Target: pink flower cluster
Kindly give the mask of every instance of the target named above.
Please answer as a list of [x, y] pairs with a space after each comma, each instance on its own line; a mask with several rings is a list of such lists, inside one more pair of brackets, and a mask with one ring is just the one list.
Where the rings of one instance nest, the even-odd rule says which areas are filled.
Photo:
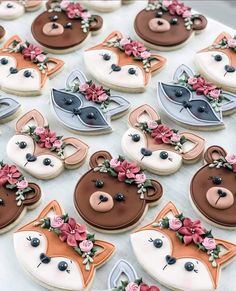
[[72, 19], [77, 18], [87, 19], [91, 16], [89, 12], [85, 10], [84, 9], [80, 4], [81, 3], [75, 3], [71, 1], [65, 0], [63, 0], [60, 5], [61, 9], [65, 11], [68, 17], [68, 18]]
[[136, 284], [138, 283], [131, 282], [126, 286], [125, 291], [160, 291], [160, 289], [158, 287], [154, 286], [148, 286], [148, 285], [143, 283], [140, 285]]
[[57, 149], [61, 148], [61, 147], [63, 144], [62, 140], [57, 137], [55, 132], [51, 131], [48, 127], [44, 128], [45, 127], [36, 127], [36, 128], [33, 133], [39, 137], [39, 141], [38, 143], [41, 148], [46, 148], [50, 149], [53, 147], [57, 148]]
[[233, 172], [236, 172], [236, 155], [234, 154], [227, 154], [225, 158], [225, 159], [232, 167]]
[[184, 17], [182, 18], [191, 17], [191, 8], [187, 6], [183, 3], [176, 0], [168, 1], [170, 0], [164, 0], [163, 3], [163, 4], [168, 10], [171, 15], [176, 15], [174, 14]]
[[234, 38], [230, 38], [232, 39], [228, 39], [227, 42], [229, 48], [234, 48], [235, 50], [236, 46], [236, 39]]
[[124, 50], [126, 55], [135, 57], [139, 57], [143, 59], [148, 59], [151, 55], [151, 54], [147, 49], [142, 42], [134, 41], [128, 38], [124, 38], [120, 40], [120, 46], [123, 47]]
[[205, 78], [201, 77], [190, 77], [187, 82], [188, 82], [189, 85], [191, 85], [193, 91], [194, 90], [199, 95], [204, 95], [208, 97], [208, 96], [214, 99], [218, 99], [220, 97], [221, 91], [218, 87], [213, 84], [207, 81], [206, 80]]
[[18, 182], [18, 180], [22, 175], [18, 170], [16, 166], [14, 165], [4, 165], [0, 170], [0, 185], [2, 186], [8, 183], [12, 185], [17, 184]]
[[28, 59], [32, 61], [36, 61], [40, 63], [43, 63], [46, 59], [47, 58], [45, 54], [44, 55], [42, 49], [32, 44], [27, 45], [29, 46], [25, 46], [25, 47], [22, 51], [22, 53], [25, 59]]
[[97, 86], [97, 85], [93, 83], [89, 84], [86, 83], [82, 84], [79, 87], [80, 92], [82, 92], [87, 100], [95, 102], [103, 102], [107, 100], [109, 96], [107, 94], [102, 86]]

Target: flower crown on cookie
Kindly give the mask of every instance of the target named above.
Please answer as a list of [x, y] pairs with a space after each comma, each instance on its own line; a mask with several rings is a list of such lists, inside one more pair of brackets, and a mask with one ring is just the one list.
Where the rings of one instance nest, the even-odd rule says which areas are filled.
[[104, 160], [104, 162], [100, 165], [98, 167], [94, 168], [94, 171], [98, 171], [102, 173], [108, 173], [112, 176], [117, 178], [120, 182], [124, 182], [128, 184], [137, 184], [138, 191], [136, 192], [140, 195], [140, 199], [144, 199], [144, 195], [147, 190], [147, 188], [152, 186], [152, 184], [151, 180], [146, 178], [146, 176], [142, 170], [141, 171], [140, 166], [135, 163], [131, 163], [126, 160], [121, 156], [117, 157], [119, 158], [113, 158], [109, 161], [110, 160]]
[[236, 155], [234, 154], [227, 154], [225, 157], [221, 156], [217, 159], [212, 162], [214, 163], [209, 164], [209, 167], [212, 168], [219, 168], [223, 167], [231, 171], [236, 172]]
[[160, 291], [160, 289], [156, 286], [149, 286], [143, 282], [142, 278], [138, 279], [137, 279], [133, 282], [128, 282], [127, 280], [123, 281], [122, 280], [120, 285], [116, 287], [111, 289], [111, 291], [150, 291]]
[[32, 190], [33, 189], [28, 186], [28, 182], [21, 172], [18, 169], [15, 165], [12, 165], [4, 164], [1, 160], [0, 165], [0, 186], [4, 186], [6, 188], [11, 190], [15, 190], [16, 200], [16, 202], [17, 206], [21, 206], [23, 202], [25, 199], [25, 193], [32, 191]]
[[234, 51], [235, 53], [236, 51], [236, 34], [234, 37], [230, 38], [229, 39], [225, 37], [217, 44], [212, 45], [210, 48], [213, 49], [211, 48], [222, 49], [228, 49], [228, 48]]

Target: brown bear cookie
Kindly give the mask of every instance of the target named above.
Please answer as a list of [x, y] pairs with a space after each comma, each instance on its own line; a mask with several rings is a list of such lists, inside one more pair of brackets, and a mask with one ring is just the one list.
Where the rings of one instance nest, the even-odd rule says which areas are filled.
[[191, 201], [196, 211], [201, 215], [206, 218], [208, 222], [219, 227], [231, 229], [236, 228], [236, 217], [235, 213], [236, 209], [235, 194], [235, 184], [236, 162], [236, 155], [228, 154], [226, 152], [221, 146], [211, 146], [205, 151], [204, 158], [206, 163], [194, 176], [191, 182], [191, 193], [190, 195]]
[[157, 204], [163, 193], [162, 187], [158, 181], [147, 179], [144, 173], [137, 164], [129, 162], [120, 156], [114, 159], [108, 151], [98, 151], [91, 156], [90, 161], [91, 170], [84, 174], [76, 185], [74, 196], [74, 200], [75, 206], [81, 216], [85, 221], [98, 230], [104, 232], [122, 232], [137, 225], [144, 216], [147, 210], [149, 205]]
[[14, 227], [22, 219], [25, 214], [27, 209], [32, 209], [37, 206], [39, 201], [41, 197], [41, 191], [38, 185], [33, 183], [29, 183], [23, 175], [18, 169], [15, 165], [11, 165], [5, 164], [2, 161], [0, 164], [0, 234], [8, 231]]
[[89, 38], [90, 34], [98, 31], [102, 28], [103, 20], [99, 15], [91, 15], [87, 10], [83, 8], [79, 2], [60, 0], [49, 0], [46, 4], [47, 10], [39, 15], [34, 21], [31, 28], [33, 36], [37, 41], [49, 51], [53, 51], [55, 53], [63, 53], [70, 52], [77, 49], [80, 46]]
[[4, 41], [3, 40], [6, 34], [6, 32], [3, 26], [0, 25], [0, 41]]
[[191, 8], [187, 6], [183, 3], [176, 0], [149, 0], [147, 7], [138, 13], [135, 19], [134, 27], [137, 34], [145, 43], [149, 47], [160, 50], [173, 50], [181, 47], [185, 45], [195, 33], [205, 29], [207, 25], [207, 19], [202, 15], [192, 13]]

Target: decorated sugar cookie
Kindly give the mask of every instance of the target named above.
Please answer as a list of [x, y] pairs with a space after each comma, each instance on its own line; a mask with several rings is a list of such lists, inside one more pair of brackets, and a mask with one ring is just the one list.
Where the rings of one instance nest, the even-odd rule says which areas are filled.
[[236, 36], [232, 36], [226, 32], [222, 32], [215, 40], [212, 45], [196, 53], [195, 58], [195, 63], [199, 71], [204, 77], [218, 85], [220, 87], [231, 92], [236, 92]]
[[111, 291], [160, 291], [160, 289], [156, 286], [150, 286], [143, 282], [142, 278], [138, 277], [135, 270], [132, 265], [123, 259], [120, 259], [115, 265], [112, 269], [109, 275], [108, 280], [108, 290]]
[[37, 184], [33, 183], [29, 183], [24, 176], [15, 165], [10, 165], [0, 162], [0, 233], [3, 233], [13, 228], [23, 218], [26, 213], [26, 211], [35, 208], [38, 204], [40, 200], [41, 196], [41, 192], [40, 188]]
[[127, 4], [131, 2], [133, 2], [133, 0], [87, 0], [82, 3], [87, 7], [88, 7], [97, 11], [104, 12], [111, 12], [116, 10], [120, 8], [122, 4]]
[[4, 27], [0, 25], [0, 41], [1, 43], [4, 39], [6, 34], [5, 28]]
[[160, 82], [158, 85], [158, 101], [169, 117], [186, 127], [193, 128], [200, 130], [217, 130], [225, 127], [223, 117], [231, 114], [236, 111], [236, 95], [225, 91], [219, 86], [206, 80], [202, 75], [196, 74], [188, 67], [184, 65], [182, 65], [177, 68], [173, 78], [173, 83], [168, 84]]
[[130, 159], [138, 163], [141, 167], [159, 175], [168, 175], [176, 172], [181, 167], [182, 163], [193, 163], [199, 160], [203, 154], [205, 141], [203, 138], [189, 132], [180, 132], [176, 129], [172, 129], [161, 121], [159, 114], [149, 105], [145, 104], [133, 110], [130, 114], [128, 119], [130, 128], [123, 135], [121, 143], [124, 154]]
[[161, 211], [157, 216], [153, 222], [139, 229], [131, 234], [131, 242], [136, 258], [146, 272], [159, 282], [172, 290], [187, 291], [213, 291], [218, 288], [221, 270], [235, 258], [236, 254], [236, 245], [228, 241], [215, 238], [210, 230], [205, 229], [200, 220], [193, 220], [189, 217], [185, 217], [183, 213], [179, 212], [173, 203], [169, 202]]
[[4, 123], [9, 121], [15, 118], [18, 114], [20, 110], [21, 105], [20, 104], [20, 103], [15, 100], [11, 98], [9, 98], [3, 97], [5, 98], [0, 98], [0, 123]]
[[37, 218], [19, 229], [14, 234], [14, 246], [17, 257], [21, 266], [37, 283], [48, 289], [61, 290], [75, 290], [80, 291], [85, 290], [89, 290], [92, 284], [96, 269], [105, 263], [113, 253], [115, 248], [111, 243], [105, 241], [97, 240], [94, 234], [89, 233], [86, 226], [77, 223], [75, 219], [63, 211], [57, 201], [51, 201], [42, 211]]
[[29, 12], [34, 11], [40, 8], [42, 3], [42, 1], [40, 0], [1, 0], [0, 3], [0, 19], [8, 20], [12, 20], [18, 18], [24, 14], [25, 12]]
[[152, 53], [140, 42], [124, 36], [119, 31], [114, 31], [101, 43], [85, 51], [84, 56], [84, 61], [87, 69], [91, 75], [101, 83], [116, 90], [131, 92], [142, 92], [148, 84], [153, 74], [161, 69], [166, 64], [166, 59], [159, 55]]
[[112, 131], [111, 120], [118, 118], [125, 114], [130, 106], [130, 103], [122, 97], [111, 93], [110, 89], [106, 89], [90, 80], [89, 81], [82, 72], [78, 70], [73, 70], [67, 79], [65, 89], [60, 90], [54, 89], [52, 91], [52, 100], [53, 110], [61, 123], [71, 129], [79, 133], [86, 134], [102, 134]]
[[16, 133], [8, 142], [6, 150], [9, 157], [14, 163], [36, 178], [43, 179], [50, 179], [56, 177], [65, 169], [74, 169], [79, 167], [84, 161], [87, 155], [88, 147], [84, 142], [76, 138], [72, 137], [63, 138], [63, 136], [59, 136], [52, 130], [50, 128], [42, 114], [36, 110], [31, 110], [22, 116], [16, 123]]
[[148, 46], [155, 49], [166, 51], [177, 49], [185, 45], [195, 34], [200, 32], [206, 28], [207, 24], [207, 19], [202, 15], [193, 13], [190, 7], [179, 1], [175, 0], [149, 0], [146, 8], [139, 12], [134, 21], [134, 29], [137, 34], [145, 43]]
[[34, 39], [49, 51], [56, 53], [66, 53], [75, 50], [84, 45], [90, 36], [98, 32], [103, 27], [103, 19], [97, 15], [93, 15], [83, 7], [83, 1], [51, 0], [46, 2], [46, 10], [38, 16], [36, 18], [32, 24], [31, 29]]
[[11, 94], [27, 96], [36, 95], [40, 95], [46, 83], [47, 79], [60, 70], [65, 63], [61, 60], [47, 56], [45, 52], [40, 48], [28, 42], [24, 42], [21, 38], [15, 35], [6, 42], [0, 50], [0, 89]]
[[219, 227], [231, 229], [236, 228], [236, 222], [235, 211], [236, 207], [235, 196], [235, 187], [236, 157], [234, 154], [227, 153], [221, 146], [211, 146], [205, 151], [204, 157], [206, 164], [200, 169], [197, 172], [192, 179], [190, 189], [190, 198], [195, 210], [210, 223]]
[[81, 217], [88, 223], [99, 231], [104, 232], [122, 232], [135, 226], [141, 221], [149, 207], [157, 204], [162, 196], [163, 192], [161, 184], [158, 181], [149, 179], [137, 164], [129, 162], [122, 157], [113, 158], [109, 152], [105, 151], [99, 151], [90, 156], [90, 165], [91, 169], [81, 177], [76, 186], [74, 194], [74, 200], [75, 206]]

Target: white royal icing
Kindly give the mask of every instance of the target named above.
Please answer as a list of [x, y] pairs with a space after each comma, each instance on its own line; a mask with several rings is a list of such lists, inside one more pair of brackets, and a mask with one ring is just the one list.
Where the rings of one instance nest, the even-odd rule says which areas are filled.
[[[5, 19], [17, 18], [23, 14], [24, 14], [25, 10], [24, 6], [18, 3], [16, 2], [18, 1], [1, 1], [0, 6], [0, 18]], [[9, 8], [6, 6], [9, 4], [13, 6], [14, 7]]]

